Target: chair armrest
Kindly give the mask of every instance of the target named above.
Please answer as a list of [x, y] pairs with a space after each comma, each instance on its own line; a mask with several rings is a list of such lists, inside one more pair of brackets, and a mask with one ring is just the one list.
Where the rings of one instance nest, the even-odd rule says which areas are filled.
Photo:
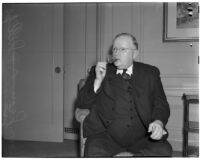
[[76, 108], [75, 113], [75, 117], [78, 122], [83, 123], [83, 122], [86, 117], [90, 112], [90, 110], [88, 109], [84, 109]]
[[85, 146], [86, 138], [83, 137], [83, 122], [86, 117], [90, 112], [90, 110], [88, 109], [84, 109], [76, 108], [75, 113], [75, 117], [78, 122], [80, 122], [80, 156], [83, 157], [84, 157], [84, 150]]

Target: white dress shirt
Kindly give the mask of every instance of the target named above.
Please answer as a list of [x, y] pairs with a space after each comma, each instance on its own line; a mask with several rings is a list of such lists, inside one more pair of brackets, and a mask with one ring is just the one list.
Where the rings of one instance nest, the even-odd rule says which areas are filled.
[[[133, 72], [133, 63], [132, 65], [128, 67], [126, 73], [131, 76]], [[123, 72], [123, 70], [122, 69], [118, 70], [120, 69], [117, 69], [116, 74], [122, 74]]]

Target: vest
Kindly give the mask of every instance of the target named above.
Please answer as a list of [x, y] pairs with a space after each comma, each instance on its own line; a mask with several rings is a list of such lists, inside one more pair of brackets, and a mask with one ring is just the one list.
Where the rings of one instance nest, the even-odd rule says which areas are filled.
[[133, 144], [138, 140], [145, 136], [146, 132], [146, 130], [140, 119], [136, 110], [134, 102], [132, 93], [131, 92], [132, 87], [128, 80], [123, 79], [121, 75], [119, 74], [112, 80], [111, 84], [111, 88], [113, 91], [116, 98], [115, 99], [115, 107], [113, 111], [113, 112], [117, 118], [113, 121], [107, 129], [108, 132], [113, 139], [122, 146], [129, 146]]

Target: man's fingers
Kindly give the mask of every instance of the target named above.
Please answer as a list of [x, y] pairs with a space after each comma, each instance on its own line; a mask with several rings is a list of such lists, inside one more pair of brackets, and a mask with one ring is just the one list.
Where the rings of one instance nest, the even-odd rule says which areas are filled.
[[161, 135], [157, 135], [152, 137], [151, 138], [155, 140], [160, 140], [161, 139]]
[[103, 74], [105, 73], [106, 69], [104, 68], [99, 68], [100, 73]]
[[98, 71], [101, 71], [102, 72], [106, 70], [106, 63], [102, 62], [99, 62], [96, 67], [97, 72]]
[[151, 136], [149, 136], [153, 139], [157, 140], [161, 139], [164, 134], [167, 134], [165, 130], [163, 130], [162, 126], [163, 125], [158, 122], [154, 122], [150, 124], [148, 130], [148, 132], [152, 132]]
[[99, 66], [99, 68], [101, 71], [105, 71], [107, 69], [105, 67]]
[[97, 65], [96, 69], [97, 68], [98, 69], [102, 69], [106, 70], [106, 66]]
[[152, 132], [153, 128], [153, 124], [150, 124], [148, 130], [148, 132]]
[[106, 64], [108, 63], [104, 62], [98, 62], [95, 69], [96, 73], [96, 78], [100, 81], [102, 81], [104, 79], [106, 72]]
[[152, 139], [159, 140], [162, 136], [162, 128], [160, 126], [156, 125], [154, 130], [151, 136]]
[[97, 65], [98, 68], [102, 68], [106, 69], [106, 66], [104, 65]]
[[154, 139], [156, 136], [158, 132], [158, 128], [157, 130], [156, 127], [155, 127], [152, 132], [151, 137], [152, 138]]
[[161, 135], [161, 131], [159, 130], [155, 130], [151, 136], [153, 139], [159, 139]]
[[163, 131], [163, 135], [166, 135], [167, 133], [164, 129]]
[[98, 61], [97, 66], [101, 67], [106, 68], [107, 63], [105, 62], [99, 62]]

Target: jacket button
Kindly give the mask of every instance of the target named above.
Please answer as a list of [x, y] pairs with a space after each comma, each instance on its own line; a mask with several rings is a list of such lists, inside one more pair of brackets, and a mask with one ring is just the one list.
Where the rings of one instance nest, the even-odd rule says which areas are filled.
[[130, 125], [127, 124], [127, 128], [130, 128]]
[[114, 109], [116, 108], [112, 107], [112, 111], [116, 110]]
[[129, 86], [128, 89], [129, 90], [131, 90], [133, 88]]
[[130, 119], [133, 120], [133, 116], [131, 116]]
[[133, 108], [130, 108], [130, 111], [133, 111]]

